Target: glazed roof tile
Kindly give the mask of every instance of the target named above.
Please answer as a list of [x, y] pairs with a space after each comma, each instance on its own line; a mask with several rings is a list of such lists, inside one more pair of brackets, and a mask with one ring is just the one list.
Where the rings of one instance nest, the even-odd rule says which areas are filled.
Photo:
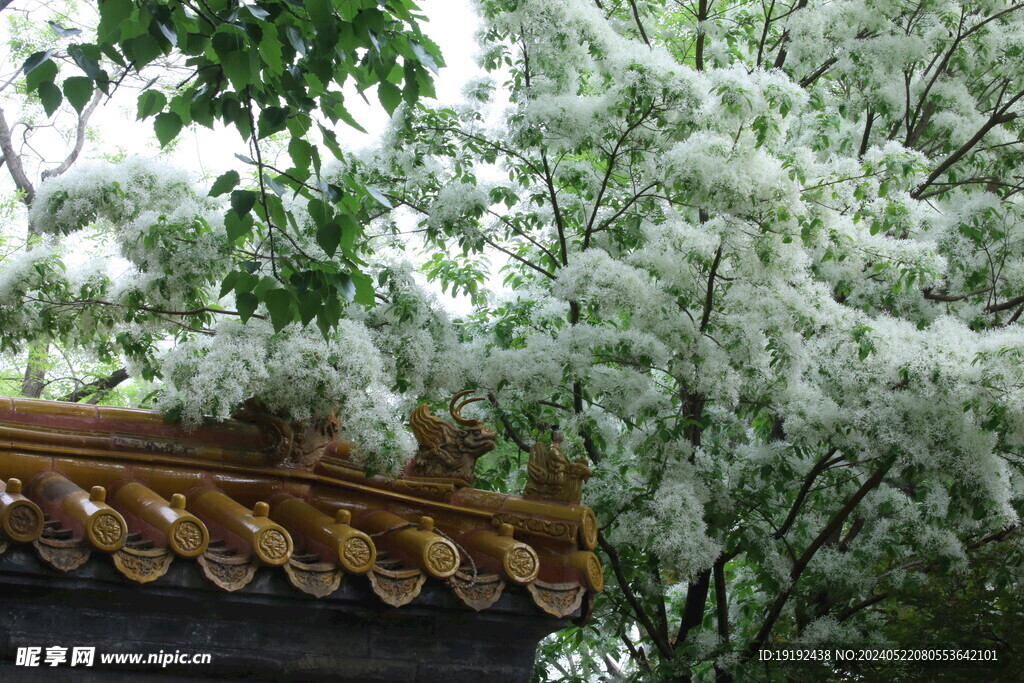
[[[414, 602], [426, 581], [443, 582], [462, 603], [478, 611], [494, 605], [508, 585], [525, 587], [539, 608], [559, 618], [587, 609], [587, 595], [603, 588], [602, 568], [593, 550], [598, 530], [591, 509], [564, 501], [529, 498], [474, 489], [465, 485], [466, 460], [458, 464], [457, 476], [368, 477], [345, 459], [350, 447], [328, 426], [304, 432], [256, 409], [238, 419], [187, 431], [151, 411], [21, 399], [0, 399], [0, 554], [12, 543], [31, 543], [42, 560], [59, 571], [72, 572], [96, 556], [109, 555], [118, 571], [134, 582], [158, 581], [173, 562], [197, 562], [206, 578], [225, 591], [244, 589], [261, 567], [284, 572], [296, 590], [315, 598], [332, 594], [348, 574], [366, 575], [375, 594], [394, 608]], [[452, 402], [452, 415], [465, 429], [481, 431], [479, 423], [462, 419]], [[405, 470], [437, 474], [419, 461]]]

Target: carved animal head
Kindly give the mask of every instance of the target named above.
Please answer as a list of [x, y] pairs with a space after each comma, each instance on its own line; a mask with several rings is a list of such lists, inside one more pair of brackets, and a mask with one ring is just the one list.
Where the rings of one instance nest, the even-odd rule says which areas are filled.
[[593, 472], [583, 458], [580, 458], [569, 463], [567, 470], [569, 477], [579, 479], [586, 483], [593, 475]]
[[425, 404], [418, 407], [411, 416], [410, 425], [422, 450], [444, 450], [450, 452], [457, 452], [474, 460], [495, 448], [496, 433], [479, 420], [462, 417], [460, 410], [471, 402], [485, 400], [481, 397], [469, 398], [457, 404], [460, 399], [472, 393], [471, 391], [464, 391], [455, 395], [450, 402], [449, 411], [452, 417], [461, 428], [456, 427], [450, 423], [433, 416]]
[[463, 451], [468, 453], [477, 458], [495, 448], [496, 432], [490, 429], [481, 420], [462, 418], [461, 413], [462, 408], [473, 402], [486, 400], [481, 397], [469, 398], [456, 405], [457, 401], [464, 396], [470, 395], [473, 391], [464, 391], [455, 395], [450, 402], [449, 411], [452, 417], [463, 429], [458, 430]]

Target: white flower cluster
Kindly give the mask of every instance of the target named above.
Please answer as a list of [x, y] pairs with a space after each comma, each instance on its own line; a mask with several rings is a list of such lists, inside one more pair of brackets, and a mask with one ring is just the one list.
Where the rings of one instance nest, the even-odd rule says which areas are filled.
[[357, 454], [376, 469], [392, 471], [416, 450], [412, 436], [403, 426], [403, 410], [409, 402], [391, 390], [384, 369], [385, 364], [369, 330], [362, 323], [344, 319], [326, 342], [316, 329], [289, 326], [276, 335], [268, 322], [254, 319], [245, 324], [227, 320], [218, 326], [215, 336], [203, 337], [174, 347], [162, 361], [166, 380], [157, 405], [161, 410], [178, 412], [186, 425], [197, 426], [205, 417], [228, 418], [246, 398], [257, 396], [272, 411], [302, 423], [337, 412], [345, 437], [360, 446]]

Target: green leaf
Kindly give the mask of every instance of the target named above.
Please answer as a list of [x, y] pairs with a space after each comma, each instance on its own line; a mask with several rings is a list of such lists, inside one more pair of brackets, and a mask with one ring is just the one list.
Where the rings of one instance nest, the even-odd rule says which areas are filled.
[[214, 197], [219, 196], [233, 189], [240, 182], [240, 177], [237, 171], [233, 170], [229, 170], [217, 178], [208, 195]]
[[322, 225], [318, 228], [316, 238], [319, 245], [329, 256], [333, 256], [337, 250], [341, 239], [342, 231], [340, 226], [335, 222], [329, 222]]
[[101, 51], [106, 57], [119, 66], [124, 68], [128, 66], [123, 57], [118, 51], [114, 45], [108, 44], [101, 44], [100, 47]]
[[213, 98], [205, 95], [200, 95], [192, 103], [189, 109], [190, 116], [194, 122], [211, 129], [213, 128], [215, 115]]
[[246, 35], [239, 27], [228, 24], [222, 24], [214, 33], [211, 39], [211, 44], [217, 56], [223, 60], [224, 56], [233, 52], [245, 51], [247, 49], [246, 42]]
[[224, 222], [227, 235], [229, 242], [233, 243], [242, 237], [250, 233], [253, 223], [251, 216], [241, 216], [233, 210], [229, 210], [225, 214]]
[[287, 217], [280, 197], [272, 195], [265, 195], [265, 199], [266, 207], [269, 212], [268, 220], [278, 227], [284, 227], [287, 223]]
[[316, 146], [311, 146], [310, 150], [314, 172], [317, 178], [320, 179], [321, 164], [321, 160], [319, 150]]
[[183, 53], [189, 55], [200, 55], [204, 53], [207, 48], [211, 43], [211, 39], [208, 36], [197, 33], [186, 33], [183, 46], [181, 48]]
[[308, 72], [303, 75], [303, 79], [308, 89], [308, 94], [312, 97], [320, 95], [326, 91], [326, 89], [318, 77], [314, 74]]
[[222, 69], [236, 91], [241, 91], [253, 82], [254, 77], [252, 60], [245, 33], [233, 26], [223, 25], [212, 36], [212, 47], [220, 60]]
[[381, 191], [374, 187], [370, 186], [366, 186], [367, 192], [378, 202], [389, 209], [394, 208], [393, 204], [390, 201]]
[[71, 37], [82, 33], [81, 29], [73, 28], [66, 28], [53, 21], [46, 21], [47, 24], [55, 34], [61, 37]]
[[334, 184], [328, 182], [321, 177], [317, 182], [317, 187], [329, 203], [338, 203], [342, 201], [342, 197], [341, 188]]
[[314, 34], [314, 46], [318, 52], [328, 54], [337, 47], [338, 41], [338, 23], [332, 18], [324, 22], [318, 23]]
[[356, 236], [361, 233], [361, 229], [357, 221], [350, 214], [340, 214], [339, 219], [342, 229], [342, 236], [340, 244], [345, 255], [351, 255]]
[[86, 77], [76, 76], [65, 79], [63, 86], [64, 96], [80, 115], [94, 91], [93, 81]]
[[26, 88], [29, 92], [36, 90], [41, 83], [46, 82], [53, 82], [58, 72], [58, 67], [49, 57], [52, 51], [36, 53], [28, 58], [24, 64], [23, 69], [26, 76], [25, 82]]
[[122, 49], [124, 53], [133, 63], [134, 69], [140, 69], [151, 62], [163, 53], [160, 45], [154, 37], [147, 33], [127, 40], [122, 43]]
[[178, 47], [178, 37], [172, 22], [161, 21], [158, 17], [154, 22], [154, 23], [162, 35], [172, 47]]
[[363, 273], [352, 273], [351, 278], [355, 288], [355, 292], [353, 298], [354, 301], [365, 306], [373, 306], [375, 302], [374, 292], [372, 280], [369, 276]]
[[334, 19], [330, 0], [306, 0], [304, 3], [312, 24], [314, 25], [330, 22]]
[[60, 89], [51, 81], [46, 81], [39, 84], [38, 93], [47, 117], [53, 116], [53, 115], [59, 107], [63, 99]]
[[301, 170], [308, 170], [311, 163], [311, 145], [306, 141], [298, 137], [293, 137], [290, 141], [288, 147], [288, 151], [295, 168]]
[[283, 176], [272, 177], [266, 174], [265, 179], [266, 184], [277, 196], [282, 197], [286, 194], [288, 187], [280, 181]]
[[341, 160], [344, 159], [344, 154], [341, 149], [334, 132], [326, 128], [322, 124], [318, 124], [320, 130], [323, 137], [324, 143], [337, 159]]
[[257, 197], [257, 192], [249, 190], [234, 190], [231, 194], [231, 205], [234, 212], [240, 216], [246, 216], [251, 210], [255, 204]]
[[259, 298], [265, 300], [266, 294], [277, 286], [277, 280], [269, 275], [266, 275], [259, 279], [258, 283], [252, 290], [253, 294]]
[[259, 44], [259, 50], [261, 57], [269, 72], [275, 75], [281, 74], [283, 69], [282, 46], [275, 25], [268, 23], [262, 23], [261, 27], [263, 31], [263, 36]]
[[333, 113], [341, 120], [351, 127], [363, 133], [367, 133], [366, 129], [358, 123], [347, 109], [342, 102], [338, 102], [332, 109]]
[[385, 81], [378, 83], [378, 97], [380, 102], [389, 115], [392, 115], [395, 110], [402, 100], [402, 94], [400, 89], [392, 83]]
[[415, 64], [407, 59], [404, 65], [404, 75], [405, 85], [402, 90], [403, 98], [408, 105], [414, 104], [419, 97], [420, 91], [418, 80], [416, 79]]
[[235, 285], [240, 275], [243, 275], [238, 271], [233, 271], [227, 274], [222, 282], [222, 284], [218, 298], [222, 298], [230, 292], [234, 290]]
[[329, 335], [331, 329], [335, 327], [340, 319], [341, 313], [341, 304], [337, 296], [326, 296], [323, 303], [323, 308], [317, 313], [317, 324], [325, 338]]
[[435, 74], [439, 73], [438, 65], [430, 54], [425, 50], [423, 46], [414, 41], [410, 41], [410, 45], [418, 60]]
[[98, 41], [105, 43], [114, 43], [121, 35], [121, 29], [131, 15], [134, 8], [133, 0], [100, 0], [99, 4], [100, 21], [97, 30]]
[[251, 69], [250, 58], [247, 53], [238, 51], [226, 54], [222, 59], [221, 64], [224, 73], [231, 82], [232, 86], [238, 91], [242, 91], [253, 82], [253, 73]]
[[298, 294], [298, 307], [301, 321], [303, 325], [307, 325], [315, 317], [322, 307], [322, 299], [318, 292], [311, 290], [306, 290]]
[[281, 107], [266, 107], [260, 113], [258, 121], [258, 138], [261, 139], [267, 136], [284, 129], [288, 115], [288, 109]]
[[137, 106], [137, 119], [141, 120], [146, 118], [163, 110], [167, 103], [166, 97], [161, 91], [151, 89], [145, 91], [139, 96]]
[[[239, 271], [239, 275], [238, 280], [235, 286], [235, 291], [239, 294], [251, 292], [260, 281], [259, 277], [251, 272], [245, 272]], [[251, 265], [258, 268], [258, 264], [251, 262], [243, 265], [247, 268]]]
[[165, 146], [176, 137], [182, 128], [182, 122], [179, 116], [172, 112], [164, 112], [157, 115], [154, 120], [154, 126], [155, 132], [161, 147]]
[[266, 293], [266, 303], [275, 332], [278, 332], [290, 323], [294, 321], [295, 317], [293, 305], [293, 296], [287, 290], [281, 289], [275, 289]]
[[336, 277], [337, 279], [338, 290], [345, 299], [351, 301], [355, 294], [355, 289], [350, 276], [348, 273], [338, 273]]
[[333, 213], [332, 209], [320, 199], [312, 198], [307, 205], [307, 212], [313, 220], [315, 224], [319, 226], [331, 220]]
[[307, 53], [307, 48], [303, 36], [295, 26], [289, 25], [285, 27], [285, 33], [289, 42], [296, 51], [301, 57], [306, 57]]
[[250, 318], [257, 308], [259, 301], [255, 295], [248, 293], [236, 294], [236, 305], [242, 322], [245, 323]]
[[179, 93], [171, 98], [167, 105], [168, 110], [178, 115], [185, 126], [191, 123], [192, 97], [185, 93]]
[[96, 55], [99, 53], [95, 46], [85, 45], [71, 45], [68, 49], [68, 53], [86, 74], [90, 78], [94, 80], [97, 86], [105, 92], [109, 79], [108, 75], [100, 66]]
[[253, 5], [249, 5], [244, 8], [254, 19], [263, 20], [267, 19], [270, 15], [268, 11], [262, 8]]

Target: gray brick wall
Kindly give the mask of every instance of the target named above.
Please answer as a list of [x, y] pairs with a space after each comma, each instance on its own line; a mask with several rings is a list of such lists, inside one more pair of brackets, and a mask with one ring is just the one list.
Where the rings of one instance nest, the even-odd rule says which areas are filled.
[[[125, 580], [113, 567], [109, 558], [95, 555], [86, 566], [65, 576], [40, 562], [32, 549], [13, 545], [0, 558], [0, 680], [164, 680], [179, 680], [189, 677], [232, 677], [268, 680], [503, 682], [528, 680], [537, 643], [544, 635], [567, 624], [542, 613], [523, 590], [509, 586], [498, 603], [480, 614], [461, 605], [440, 582], [429, 580], [414, 603], [398, 609], [380, 603], [364, 577], [346, 576], [338, 592], [322, 600], [305, 596], [288, 584], [281, 569], [260, 568], [252, 584], [234, 594], [222, 591], [205, 580], [194, 562], [176, 560], [165, 577], [141, 586]], [[90, 669], [68, 666], [29, 668], [14, 666], [18, 646], [96, 646], [96, 664]], [[212, 665], [170, 666], [145, 665], [101, 671], [99, 652], [154, 652], [211, 652]]]

